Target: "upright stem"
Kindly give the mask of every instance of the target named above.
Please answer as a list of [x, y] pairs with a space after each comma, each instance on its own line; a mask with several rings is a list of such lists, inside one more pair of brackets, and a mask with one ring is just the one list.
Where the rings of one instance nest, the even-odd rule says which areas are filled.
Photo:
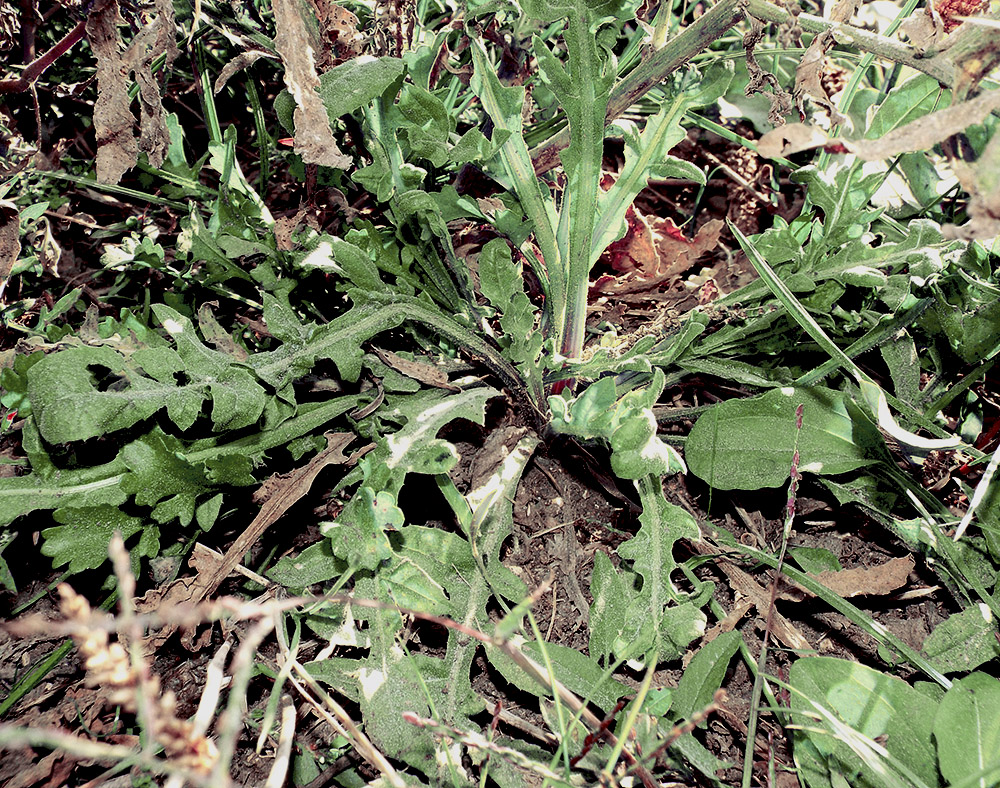
[[[722, 0], [706, 13], [642, 63], [620, 82], [612, 93], [607, 110], [605, 125], [609, 124], [620, 116], [649, 90], [706, 48], [743, 18], [746, 0]], [[564, 130], [536, 148], [532, 153], [533, 164], [536, 174], [543, 174], [559, 164], [558, 152], [570, 144], [569, 130]]]

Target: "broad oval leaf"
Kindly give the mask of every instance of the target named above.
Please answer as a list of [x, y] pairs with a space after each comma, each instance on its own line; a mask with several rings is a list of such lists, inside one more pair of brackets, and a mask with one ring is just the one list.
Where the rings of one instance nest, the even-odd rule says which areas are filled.
[[685, 455], [690, 471], [717, 489], [752, 489], [781, 486], [789, 477], [796, 440], [796, 407], [804, 405], [802, 430], [798, 437], [799, 471], [826, 475], [844, 473], [885, 459], [886, 452], [879, 432], [846, 395], [828, 388], [778, 388], [755, 398], [728, 401], [715, 406], [700, 417], [686, 440]]

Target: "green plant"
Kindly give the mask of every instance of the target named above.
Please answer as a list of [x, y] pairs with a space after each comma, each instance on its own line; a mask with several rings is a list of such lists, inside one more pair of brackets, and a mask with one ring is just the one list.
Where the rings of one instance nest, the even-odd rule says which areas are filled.
[[[201, 72], [207, 147], [192, 161], [178, 116], [165, 116], [172, 140], [161, 165], [139, 162], [145, 192], [118, 186], [113, 193], [181, 211], [173, 244], [129, 223], [101, 257], [111, 296], [134, 304], [111, 312], [70, 290], [31, 319], [27, 300], [7, 310], [37, 352], [18, 354], [0, 373], [3, 406], [19, 418], [23, 475], [0, 480], [0, 526], [41, 521], [42, 553], [72, 573], [103, 568], [113, 532], [129, 541], [136, 566], [231, 519], [245, 488], [261, 484], [265, 500], [288, 467], [310, 463], [333, 428], [369, 443], [338, 471], [322, 540], [259, 570], [306, 600], [282, 610], [278, 638], [284, 658], [259, 726], [262, 742], [274, 725], [280, 692], [290, 678], [334, 688], [359, 708], [373, 757], [387, 779], [449, 784], [523, 781], [522, 769], [569, 784], [582, 772], [610, 783], [620, 758], [643, 779], [655, 758], [711, 781], [725, 765], [694, 736], [744, 639], [732, 630], [702, 644], [715, 587], [677, 547], [705, 539], [695, 515], [664, 497], [663, 478], [688, 471], [719, 493], [782, 486], [799, 451], [798, 471], [818, 477], [837, 502], [860, 505], [911, 549], [925, 552], [961, 607], [917, 650], [811, 575], [722, 534], [718, 545], [786, 574], [874, 638], [886, 663], [907, 662], [942, 687], [943, 700], [881, 672], [802, 658], [793, 664], [791, 719], [816, 721], [795, 735], [796, 757], [809, 785], [906, 780], [987, 780], [993, 766], [985, 757], [971, 770], [944, 755], [947, 733], [981, 691], [992, 715], [994, 688], [983, 672], [952, 683], [947, 673], [975, 670], [995, 658], [997, 519], [995, 496], [985, 496], [976, 512], [983, 531], [953, 545], [943, 532], [956, 518], [897, 466], [880, 429], [909, 457], [968, 442], [981, 406], [970, 388], [998, 349], [995, 263], [985, 246], [947, 239], [938, 222], [951, 219], [927, 179], [935, 165], [914, 153], [898, 164], [914, 187], [913, 219], [872, 205], [891, 168], [818, 160], [791, 175], [808, 200], [802, 212], [751, 238], [732, 232], [762, 278], [617, 349], [584, 350], [589, 279], [601, 254], [627, 231], [626, 213], [650, 178], [707, 182], [701, 168], [670, 155], [698, 111], [743, 92], [721, 42], [691, 67], [677, 68], [735, 21], [736, 3], [720, 3], [664, 47], [647, 48], [631, 2], [528, 1], [519, 15], [508, 5], [471, 6], [461, 26], [432, 26], [430, 4], [421, 4], [416, 47], [343, 62], [317, 77], [324, 132], [353, 141], [358, 160], [338, 154], [318, 172], [305, 144], [280, 157], [290, 170], [346, 199], [342, 226], [279, 226], [266, 199], [275, 155], [257, 90], [250, 91], [257, 150], [243, 155], [235, 125], [222, 129], [206, 69]], [[598, 550], [590, 582], [588, 654], [545, 641], [531, 612], [535, 591], [501, 561], [513, 535], [516, 487], [541, 443], [562, 440], [589, 444], [639, 499], [639, 529], [616, 545], [617, 560]], [[488, 740], [477, 734], [490, 707], [470, 676], [487, 664], [504, 680], [534, 696], [557, 743], [547, 750], [501, 734]], [[941, 103], [935, 79], [887, 77], [860, 95], [874, 110], [849, 109], [871, 138], [882, 138]], [[462, 422], [484, 426], [504, 395], [515, 404], [517, 425], [487, 439], [492, 464], [461, 486], [456, 428]], [[666, 389], [694, 376], [761, 393], [709, 407], [671, 409], [659, 403]], [[417, 525], [401, 499], [405, 485], [423, 482], [438, 491], [448, 508], [444, 523]], [[453, 179], [475, 167], [500, 188], [481, 200], [459, 192]], [[676, 688], [652, 688], [653, 670], [695, 649]], [[292, 133], [304, 125], [292, 89], [274, 100], [278, 119]], [[900, 708], [942, 720], [915, 736], [897, 738]], [[308, 632], [343, 648], [299, 664], [295, 650]], [[621, 140], [625, 162], [612, 184], [602, 174], [608, 139]], [[52, 199], [24, 201], [21, 225], [35, 233]], [[501, 77], [528, 38], [536, 69]], [[634, 699], [616, 674], [626, 661], [644, 674]], [[230, 23], [265, 48], [273, 46], [256, 22], [242, 17]], [[662, 434], [657, 423], [700, 417], [688, 436]], [[197, 40], [200, 58], [222, 65], [220, 44]], [[550, 175], [540, 153], [563, 146], [561, 169]], [[435, 628], [436, 649], [415, 638], [413, 621]], [[462, 54], [457, 74], [436, 64], [445, 50]], [[478, 242], [459, 247], [455, 222], [474, 228]], [[806, 411], [797, 443], [785, 438], [800, 406]], [[666, 4], [653, 22], [660, 33], [675, 22]], [[497, 46], [499, 23], [510, 23], [509, 53]], [[40, 268], [28, 252], [13, 270], [18, 275]], [[259, 179], [241, 170], [240, 158], [259, 161]], [[817, 550], [813, 562], [839, 568], [834, 555]], [[641, 97], [641, 113], [608, 126]], [[942, 415], [954, 404], [965, 424], [946, 423]], [[971, 142], [982, 153], [993, 120]], [[211, 19], [229, 13], [205, 0]], [[0, 581], [14, 583], [0, 555]]]

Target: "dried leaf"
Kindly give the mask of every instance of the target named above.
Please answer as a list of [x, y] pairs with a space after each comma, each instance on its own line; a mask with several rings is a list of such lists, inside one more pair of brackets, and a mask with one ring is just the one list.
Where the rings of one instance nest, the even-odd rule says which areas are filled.
[[928, 13], [922, 14], [913, 14], [900, 24], [900, 32], [906, 36], [917, 51], [923, 53], [935, 47], [945, 35], [944, 24], [939, 14], [933, 11], [929, 3], [925, 9]]
[[359, 31], [359, 21], [356, 15], [339, 5], [328, 0], [312, 0], [316, 11], [316, 17], [323, 35], [322, 46], [322, 56], [317, 57], [317, 68], [321, 71], [325, 71], [336, 63], [351, 59], [364, 53], [365, 36]]
[[120, 51], [118, 28], [119, 10], [117, 0], [97, 0], [88, 18], [86, 26], [88, 40], [95, 55], [97, 63], [98, 96], [95, 105], [93, 118], [98, 148], [96, 159], [97, 178], [99, 182], [117, 184], [126, 171], [134, 165], [138, 154], [138, 146], [133, 134], [134, 118], [130, 110], [124, 57]]
[[269, 51], [258, 49], [251, 49], [241, 53], [228, 62], [222, 69], [217, 78], [213, 88], [213, 94], [217, 96], [233, 75], [247, 68], [262, 57], [271, 57], [273, 56]]
[[763, 134], [756, 144], [758, 154], [762, 157], [772, 159], [785, 158], [799, 152], [816, 148], [826, 144], [829, 138], [825, 131], [818, 127], [800, 123], [793, 123], [777, 127]]
[[404, 375], [427, 385], [452, 391], [460, 391], [460, 389], [449, 382], [447, 375], [442, 369], [431, 364], [423, 362], [410, 361], [392, 352], [383, 350], [373, 347], [372, 349], [376, 356], [385, 364]]
[[671, 218], [663, 219], [635, 214], [635, 221], [629, 218], [635, 209], [631, 209], [626, 215], [629, 229], [624, 238], [610, 246], [604, 257], [625, 274], [618, 277], [602, 276], [591, 284], [591, 293], [606, 295], [618, 295], [656, 290], [690, 268], [700, 255], [717, 247], [724, 222], [714, 218], [698, 229], [694, 239], [687, 239]]
[[779, 158], [800, 151], [822, 146], [853, 154], [866, 161], [882, 160], [904, 153], [924, 151], [973, 125], [981, 123], [994, 111], [1000, 110], [1000, 90], [992, 90], [974, 98], [931, 113], [897, 128], [875, 140], [851, 140], [828, 137], [822, 129], [801, 124], [794, 124], [767, 132], [758, 142], [758, 153], [768, 158]]
[[2, 297], [6, 282], [19, 255], [21, 247], [19, 237], [20, 232], [19, 219], [19, 211], [14, 203], [5, 200], [0, 202], [0, 297]]
[[[823, 78], [828, 51], [836, 44], [832, 30], [827, 30], [815, 36], [796, 69], [796, 77], [793, 92], [800, 114], [804, 116], [804, 97], [808, 96], [825, 109], [834, 124], [842, 124], [847, 120], [835, 107], [823, 83]], [[830, 21], [837, 23], [847, 23], [857, 10], [861, 0], [839, 0], [830, 13]]]
[[310, 39], [308, 20], [303, 16], [312, 13], [296, 0], [272, 0], [276, 30], [274, 44], [285, 66], [284, 81], [296, 104], [293, 120], [295, 128], [294, 149], [308, 163], [345, 169], [353, 165], [353, 160], [341, 152], [333, 136], [326, 108], [317, 90], [320, 83], [314, 62], [315, 43]]
[[844, 598], [863, 595], [870, 596], [884, 596], [906, 585], [910, 573], [914, 568], [914, 559], [910, 554], [906, 556], [892, 559], [883, 564], [869, 568], [861, 567], [836, 571], [821, 572], [811, 576], [835, 593]]
[[[87, 35], [97, 62], [98, 95], [94, 111], [94, 123], [98, 147], [96, 162], [98, 182], [116, 184], [135, 163], [139, 152], [146, 152], [152, 165], [158, 168], [163, 162], [170, 142], [158, 84], [152, 72], [153, 59], [166, 54], [168, 67], [177, 54], [173, 7], [170, 0], [158, 0], [148, 22], [136, 35], [127, 49], [123, 52], [118, 33], [119, 7], [117, 0], [97, 0], [86, 22]], [[133, 72], [139, 88], [140, 121], [138, 142], [134, 135], [135, 118], [131, 110], [128, 92], [128, 78]]]
[[955, 170], [961, 184], [971, 194], [968, 209], [970, 221], [961, 228], [946, 224], [942, 229], [946, 237], [960, 238], [965, 240], [994, 238], [1000, 234], [1000, 135], [995, 134], [974, 166], [955, 163]]
[[[764, 25], [751, 15], [748, 19], [750, 30], [744, 35], [743, 42], [749, 79], [744, 91], [748, 97], [758, 93], [763, 95], [772, 103], [768, 116], [768, 121], [777, 127], [785, 122], [784, 117], [790, 113], [793, 107], [793, 96], [782, 89], [776, 76], [761, 67], [754, 54], [755, 47], [763, 38]], [[770, 93], [764, 89], [768, 86], [772, 87]]]

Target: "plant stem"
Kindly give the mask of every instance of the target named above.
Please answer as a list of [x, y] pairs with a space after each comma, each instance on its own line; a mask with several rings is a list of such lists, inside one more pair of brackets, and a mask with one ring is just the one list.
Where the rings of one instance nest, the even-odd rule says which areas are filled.
[[[954, 87], [961, 76], [954, 65], [967, 51], [978, 51], [986, 41], [997, 34], [990, 29], [970, 24], [967, 30], [957, 32], [948, 49], [932, 57], [927, 57], [916, 48], [884, 36], [841, 23], [832, 22], [803, 12], [796, 17], [797, 22], [806, 32], [817, 33], [832, 30], [838, 40], [846, 40], [862, 51], [874, 54], [882, 58], [911, 67], [932, 77], [948, 87]], [[759, 20], [781, 24], [789, 21], [790, 16], [784, 9], [765, 0], [748, 0], [747, 12]]]
[[50, 49], [27, 65], [19, 77], [0, 81], [0, 94], [24, 92], [44, 71], [78, 42], [84, 35], [87, 20], [82, 20]]
[[[618, 118], [643, 95], [669, 75], [689, 61], [743, 18], [746, 0], [723, 0], [642, 63], [618, 84], [610, 98], [605, 121], [606, 125]], [[532, 155], [533, 164], [536, 174], [543, 174], [559, 164], [558, 152], [569, 145], [570, 139], [568, 128], [564, 130], [533, 150]]]

